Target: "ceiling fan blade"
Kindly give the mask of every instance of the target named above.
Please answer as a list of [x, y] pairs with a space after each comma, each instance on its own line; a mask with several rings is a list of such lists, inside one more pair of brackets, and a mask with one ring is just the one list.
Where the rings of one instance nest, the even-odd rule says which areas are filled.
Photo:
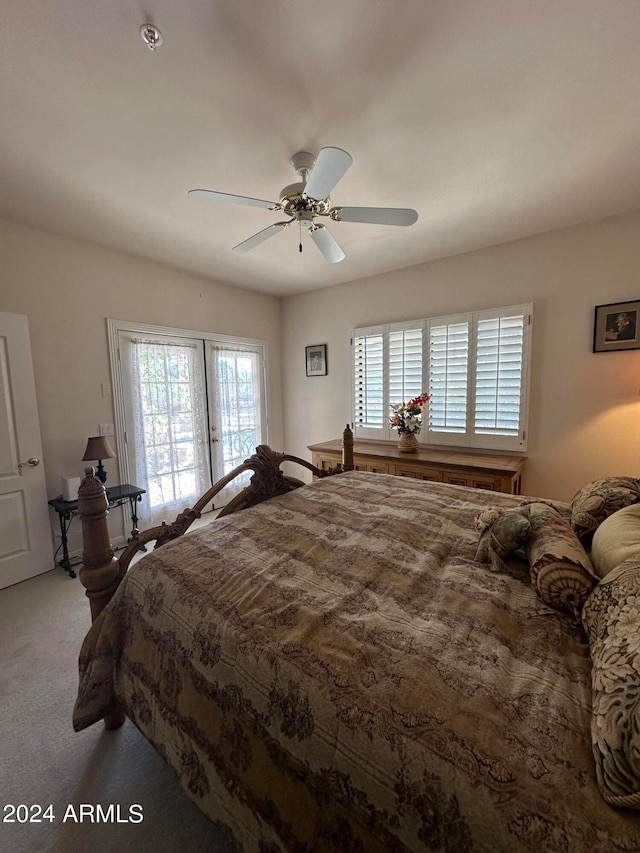
[[345, 151], [339, 148], [331, 147], [324, 147], [320, 151], [304, 191], [308, 197], [318, 200], [326, 199], [330, 193], [352, 164], [352, 157]]
[[237, 245], [233, 247], [232, 251], [242, 253], [247, 252], [273, 236], [280, 231], [286, 229], [293, 220], [274, 223]]
[[216, 201], [227, 202], [269, 209], [280, 209], [279, 203], [270, 201], [209, 190], [203, 189], [193, 189], [188, 191], [189, 194], [198, 197], [205, 198]]
[[418, 220], [418, 214], [414, 209], [358, 207], [336, 207], [331, 209], [330, 214], [333, 219], [340, 221], [401, 226], [410, 226]]
[[320, 225], [309, 229], [310, 235], [326, 260], [333, 264], [342, 261], [345, 257], [344, 253], [329, 231], [324, 226]]

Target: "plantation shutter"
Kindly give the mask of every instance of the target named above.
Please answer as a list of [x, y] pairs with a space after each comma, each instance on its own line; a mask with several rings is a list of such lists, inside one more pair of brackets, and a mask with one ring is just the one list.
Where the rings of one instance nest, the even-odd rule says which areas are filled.
[[532, 304], [353, 330], [353, 369], [354, 432], [356, 437], [385, 440], [396, 437], [389, 423], [390, 404], [406, 403], [426, 390], [430, 398], [425, 409], [420, 442], [427, 444], [519, 451], [526, 449], [525, 425], [527, 420]]
[[384, 397], [384, 339], [383, 328], [360, 330], [353, 333], [354, 404], [354, 433], [357, 437], [386, 438], [388, 434], [385, 419], [386, 412]]
[[429, 368], [428, 441], [438, 441], [437, 433], [466, 434], [467, 430], [469, 345], [470, 318], [457, 317], [448, 319], [430, 321], [429, 326]]
[[389, 403], [397, 403], [406, 402], [422, 394], [422, 348], [423, 333], [422, 324], [418, 327], [404, 329], [391, 327], [389, 334]]
[[523, 385], [525, 377], [525, 345], [529, 324], [529, 313], [526, 305], [519, 309], [510, 309], [510, 313], [500, 316], [479, 314], [476, 334], [474, 435], [479, 436], [501, 436], [511, 440], [505, 444], [512, 447], [514, 442], [523, 441], [524, 423], [523, 419], [525, 398], [523, 394]]

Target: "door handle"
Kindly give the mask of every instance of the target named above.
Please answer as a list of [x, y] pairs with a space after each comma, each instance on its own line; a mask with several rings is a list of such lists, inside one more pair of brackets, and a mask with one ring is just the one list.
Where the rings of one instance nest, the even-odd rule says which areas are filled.
[[35, 467], [40, 464], [40, 458], [33, 456], [28, 459], [27, 462], [19, 463], [18, 468], [20, 469], [23, 467], [27, 466], [31, 467]]

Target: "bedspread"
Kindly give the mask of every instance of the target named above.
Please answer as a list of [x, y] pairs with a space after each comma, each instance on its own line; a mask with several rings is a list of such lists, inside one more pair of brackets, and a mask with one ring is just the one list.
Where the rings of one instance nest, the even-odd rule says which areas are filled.
[[572, 616], [554, 611], [535, 597], [526, 564], [511, 559], [500, 574], [474, 561], [477, 539], [473, 523], [476, 511], [490, 505], [515, 506], [522, 499], [512, 496], [359, 471], [326, 478], [180, 538], [144, 557], [128, 573], [110, 604], [92, 626], [81, 651], [81, 681], [73, 719], [76, 730], [98, 721], [118, 699], [125, 704], [129, 717], [177, 772], [186, 791], [211, 818], [227, 824], [247, 851], [492, 851], [628, 851], [640, 849], [640, 816], [607, 806], [597, 792], [590, 736], [591, 697], [589, 648], [581, 627]]

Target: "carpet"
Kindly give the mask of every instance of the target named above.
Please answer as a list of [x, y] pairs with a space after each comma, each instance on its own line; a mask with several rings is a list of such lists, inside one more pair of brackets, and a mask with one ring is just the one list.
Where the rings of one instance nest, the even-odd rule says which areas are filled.
[[212, 824], [187, 797], [174, 774], [128, 720], [121, 729], [108, 733], [100, 723], [78, 734], [72, 730], [71, 717], [77, 686], [77, 658], [81, 643], [90, 624], [89, 605], [80, 582], [58, 569], [0, 591], [0, 711], [1, 715], [0, 770], [0, 850], [15, 853], [118, 853], [125, 851], [164, 853], [237, 853], [238, 849], [223, 827]]

